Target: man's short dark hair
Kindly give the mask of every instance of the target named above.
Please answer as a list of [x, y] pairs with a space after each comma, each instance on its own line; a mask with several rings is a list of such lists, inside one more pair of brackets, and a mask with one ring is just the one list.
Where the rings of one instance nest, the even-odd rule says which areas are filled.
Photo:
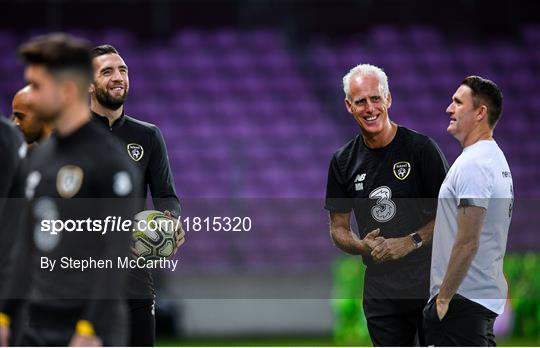
[[486, 104], [488, 111], [488, 124], [491, 129], [495, 127], [502, 114], [503, 95], [498, 86], [493, 81], [477, 76], [468, 76], [460, 84], [467, 86], [471, 89], [474, 105], [476, 108], [482, 103]]
[[19, 55], [26, 64], [34, 65], [42, 65], [53, 75], [68, 71], [73, 71], [82, 77], [86, 83], [92, 81], [93, 72], [92, 61], [90, 51], [90, 46], [87, 41], [62, 33], [55, 33], [46, 35], [39, 36], [24, 44], [18, 50]]
[[96, 57], [108, 54], [119, 54], [115, 47], [112, 47], [114, 46], [107, 44], [103, 44], [105, 45], [101, 45], [94, 47], [91, 51], [91, 53], [92, 59], [96, 58]]

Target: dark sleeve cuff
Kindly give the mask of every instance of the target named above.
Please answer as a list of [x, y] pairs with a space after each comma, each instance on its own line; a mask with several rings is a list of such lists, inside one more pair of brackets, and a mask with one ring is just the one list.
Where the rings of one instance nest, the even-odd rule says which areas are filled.
[[479, 207], [486, 209], [487, 209], [489, 201], [487, 198], [461, 198], [458, 203], [458, 207], [468, 207], [472, 206]]

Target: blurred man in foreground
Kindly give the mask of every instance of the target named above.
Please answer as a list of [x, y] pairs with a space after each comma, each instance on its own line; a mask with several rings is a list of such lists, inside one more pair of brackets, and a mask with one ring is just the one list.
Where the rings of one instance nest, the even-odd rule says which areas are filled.
[[[73, 346], [125, 345], [126, 340], [126, 316], [123, 297], [124, 279], [122, 270], [94, 268], [81, 272], [73, 262], [66, 267], [54, 266], [53, 261], [58, 262], [64, 258], [72, 260], [108, 260], [129, 255], [130, 230], [114, 229], [104, 234], [100, 228], [88, 228], [52, 233], [43, 227], [43, 221], [69, 222], [86, 220], [103, 221], [107, 216], [120, 217], [130, 220], [136, 211], [139, 182], [139, 177], [132, 165], [120, 154], [117, 143], [106, 135], [104, 131], [90, 122], [90, 111], [88, 103], [88, 89], [93, 73], [90, 48], [86, 42], [63, 34], [54, 34], [36, 38], [20, 47], [19, 53], [26, 65], [25, 77], [30, 87], [28, 98], [30, 109], [38, 120], [51, 124], [55, 129], [50, 139], [38, 147], [30, 160], [25, 192], [30, 204], [27, 228], [22, 235], [23, 240], [15, 272], [30, 272], [29, 322], [23, 333], [21, 345]], [[16, 293], [21, 284], [12, 284], [10, 293]], [[43, 267], [44, 259], [52, 267]]]

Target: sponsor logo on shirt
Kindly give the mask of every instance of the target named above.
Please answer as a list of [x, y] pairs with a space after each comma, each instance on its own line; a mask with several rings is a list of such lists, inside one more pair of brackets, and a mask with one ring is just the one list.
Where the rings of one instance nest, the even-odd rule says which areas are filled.
[[40, 197], [35, 203], [33, 209], [33, 213], [36, 222], [33, 231], [33, 235], [34, 243], [37, 249], [43, 252], [50, 252], [58, 246], [61, 238], [61, 234], [53, 234], [42, 228], [41, 221], [51, 219], [59, 219], [59, 211], [53, 199], [46, 197]]
[[409, 162], [403, 161], [399, 162], [398, 162], [393, 165], [393, 172], [396, 178], [400, 180], [405, 180], [408, 176], [409, 175], [411, 170], [411, 166]]
[[396, 212], [396, 204], [391, 200], [392, 192], [390, 188], [386, 186], [380, 186], [374, 190], [369, 194], [369, 198], [377, 200], [375, 205], [371, 209], [372, 216], [376, 221], [381, 222], [388, 222], [395, 216]]
[[364, 173], [360, 175], [360, 174], [357, 175], [354, 181], [355, 185], [355, 191], [362, 191], [363, 189], [363, 181], [365, 180], [366, 176], [366, 174]]
[[70, 198], [74, 196], [79, 192], [84, 176], [83, 171], [80, 167], [72, 165], [63, 166], [59, 171], [58, 170], [56, 184], [59, 195], [64, 198]]
[[18, 155], [20, 159], [22, 159], [26, 157], [27, 153], [27, 145], [24, 141], [19, 148], [18, 151]]
[[32, 171], [28, 176], [26, 180], [26, 182], [25, 195], [27, 199], [31, 199], [33, 198], [35, 193], [35, 189], [39, 184], [41, 180], [41, 173], [38, 171]]
[[116, 195], [121, 196], [125, 196], [132, 192], [132, 183], [130, 177], [128, 173], [124, 171], [120, 172], [116, 173], [113, 178], [113, 191]]
[[144, 150], [142, 146], [138, 144], [134, 143], [131, 143], [127, 145], [127, 151], [129, 155], [133, 160], [137, 162], [141, 160], [144, 154]]

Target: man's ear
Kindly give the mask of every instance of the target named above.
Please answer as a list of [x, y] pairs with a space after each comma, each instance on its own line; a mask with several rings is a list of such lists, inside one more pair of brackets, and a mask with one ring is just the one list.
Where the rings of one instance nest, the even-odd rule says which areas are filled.
[[348, 112], [352, 114], [353, 112], [352, 108], [353, 106], [350, 100], [346, 97], [344, 100], [345, 105]]
[[389, 92], [387, 99], [387, 109], [389, 109], [391, 107], [392, 103], [392, 97], [390, 93]]
[[77, 87], [77, 83], [73, 80], [69, 79], [63, 79], [59, 81], [58, 80], [59, 88], [59, 92], [60, 90], [59, 96], [62, 100], [62, 104], [70, 104], [74, 101], [76, 96], [78, 95], [79, 91]]
[[95, 88], [94, 83], [91, 83], [88, 88], [88, 92], [91, 94], [95, 92]]
[[476, 120], [480, 122], [481, 121], [484, 119], [487, 119], [488, 114], [488, 110], [486, 105], [481, 105], [478, 110], [477, 114], [476, 115]]

